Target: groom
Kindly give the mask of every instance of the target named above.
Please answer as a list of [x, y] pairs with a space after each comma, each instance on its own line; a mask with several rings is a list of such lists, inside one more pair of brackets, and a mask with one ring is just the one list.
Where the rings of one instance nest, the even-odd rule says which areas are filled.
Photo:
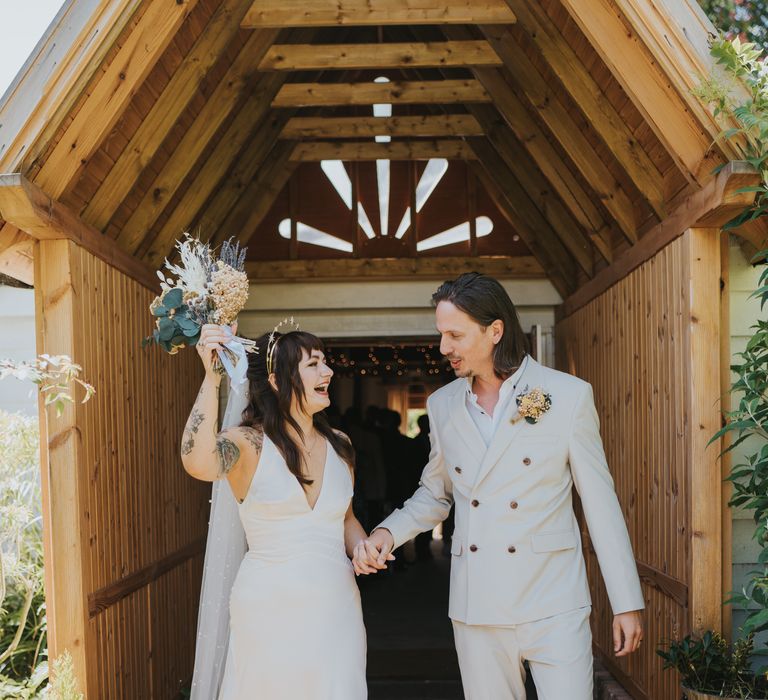
[[589, 621], [591, 603], [579, 530], [572, 504], [572, 485], [577, 489], [613, 610], [614, 652], [621, 657], [638, 649], [643, 635], [640, 611], [645, 607], [631, 545], [604, 454], [591, 386], [578, 378], [542, 366], [526, 353], [527, 341], [510, 298], [498, 280], [470, 272], [443, 284], [433, 296], [442, 351], [458, 378], [430, 396], [431, 452], [416, 493], [377, 527], [355, 554], [360, 563], [382, 570], [391, 550], [445, 519], [453, 502], [456, 506], [452, 551], [449, 615], [452, 622], [466, 700], [517, 700], [525, 698], [523, 661], [528, 660], [540, 700], [592, 700], [592, 647]]

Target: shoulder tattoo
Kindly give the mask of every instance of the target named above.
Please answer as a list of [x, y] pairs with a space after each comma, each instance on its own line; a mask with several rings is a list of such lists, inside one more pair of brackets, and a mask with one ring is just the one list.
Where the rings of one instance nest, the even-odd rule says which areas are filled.
[[219, 435], [216, 439], [216, 443], [215, 452], [218, 458], [220, 475], [225, 475], [229, 473], [239, 459], [240, 455], [240, 451], [236, 444], [231, 440], [223, 435]]
[[244, 427], [241, 429], [245, 438], [248, 442], [257, 452], [261, 452], [263, 445], [263, 432], [262, 430], [250, 427]]

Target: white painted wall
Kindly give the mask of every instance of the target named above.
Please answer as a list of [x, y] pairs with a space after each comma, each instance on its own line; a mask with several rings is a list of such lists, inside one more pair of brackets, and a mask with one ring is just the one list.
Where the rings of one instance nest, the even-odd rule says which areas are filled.
[[[248, 305], [240, 317], [240, 331], [252, 338], [270, 330], [286, 316], [294, 316], [302, 329], [312, 332], [321, 337], [369, 337], [373, 338], [435, 336], [434, 312], [429, 299], [441, 282], [434, 280], [405, 281], [335, 282], [307, 281], [252, 284]], [[543, 331], [554, 328], [554, 307], [561, 302], [561, 297], [548, 280], [500, 280], [518, 309], [523, 328], [527, 333], [534, 324], [541, 324]]]
[[[0, 286], [0, 358], [8, 358], [16, 360], [32, 360], [36, 355], [34, 308], [34, 290]], [[13, 412], [17, 411], [36, 416], [38, 412], [35, 386], [27, 382], [22, 382], [14, 378], [8, 378], [0, 381], [0, 409]]]
[[[756, 320], [760, 313], [759, 303], [757, 299], [748, 299], [749, 295], [757, 288], [760, 270], [751, 266], [733, 237], [729, 249], [730, 308], [730, 343], [731, 357], [745, 348], [747, 341], [752, 334], [750, 327]], [[758, 555], [760, 550], [752, 538], [755, 527], [751, 512], [740, 509], [733, 509], [732, 525], [733, 529], [732, 542], [732, 570], [734, 590], [740, 590], [747, 579], [749, 572], [755, 569]], [[734, 465], [741, 462], [745, 454], [751, 453], [755, 448], [756, 440], [747, 440], [732, 451]], [[734, 637], [739, 636], [738, 629], [743, 623], [747, 613], [734, 607], [732, 617]]]

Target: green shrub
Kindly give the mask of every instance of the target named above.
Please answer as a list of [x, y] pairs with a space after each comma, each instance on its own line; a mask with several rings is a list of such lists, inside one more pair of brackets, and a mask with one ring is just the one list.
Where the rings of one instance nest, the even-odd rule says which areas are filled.
[[33, 697], [30, 693], [44, 684], [47, 676], [47, 656], [43, 564], [42, 529], [40, 509], [41, 499], [39, 475], [39, 434], [37, 420], [23, 415], [0, 411], [0, 697]]

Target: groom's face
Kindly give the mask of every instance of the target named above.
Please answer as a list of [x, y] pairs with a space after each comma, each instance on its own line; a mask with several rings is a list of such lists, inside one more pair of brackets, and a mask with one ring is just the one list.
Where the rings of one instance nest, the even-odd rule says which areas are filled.
[[440, 351], [449, 361], [457, 377], [469, 377], [486, 374], [493, 369], [494, 334], [491, 328], [484, 328], [449, 301], [441, 301], [436, 308], [436, 325], [441, 337]]

